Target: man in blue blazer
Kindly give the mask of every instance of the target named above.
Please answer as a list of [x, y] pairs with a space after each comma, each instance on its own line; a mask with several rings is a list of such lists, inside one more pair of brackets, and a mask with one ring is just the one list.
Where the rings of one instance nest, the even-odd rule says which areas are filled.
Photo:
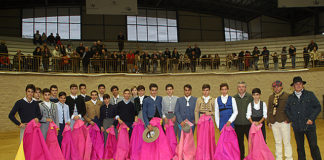
[[144, 99], [143, 102], [143, 119], [146, 127], [148, 127], [150, 131], [154, 129], [152, 127], [149, 123], [150, 120], [154, 117], [162, 118], [162, 98], [161, 96], [157, 96], [158, 88], [158, 86], [154, 83], [153, 83], [149, 85], [150, 92], [150, 96]]
[[[175, 110], [175, 113], [179, 128], [181, 129], [185, 124], [185, 122], [184, 122], [186, 119], [190, 121], [191, 123], [195, 124], [195, 116], [194, 114], [197, 98], [192, 96], [191, 97], [192, 87], [190, 84], [186, 84], [184, 87], [184, 96], [177, 99]], [[192, 127], [193, 133], [195, 128], [195, 126]], [[180, 134], [179, 135], [180, 137]]]

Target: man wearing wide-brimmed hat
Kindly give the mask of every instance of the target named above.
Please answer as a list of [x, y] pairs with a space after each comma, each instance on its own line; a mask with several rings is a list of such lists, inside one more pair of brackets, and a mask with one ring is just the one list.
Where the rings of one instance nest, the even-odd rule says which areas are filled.
[[313, 92], [304, 89], [304, 85], [306, 84], [306, 81], [303, 81], [301, 77], [297, 76], [298, 77], [294, 77], [292, 85], [295, 91], [288, 97], [288, 99], [285, 111], [289, 119], [292, 123], [292, 125], [294, 132], [297, 146], [298, 158], [300, 160], [305, 160], [306, 158], [305, 150], [304, 145], [304, 134], [307, 137], [313, 160], [320, 160], [321, 156], [319, 148], [317, 144], [317, 139], [315, 121], [318, 115], [321, 111], [321, 107], [320, 103], [316, 97]]

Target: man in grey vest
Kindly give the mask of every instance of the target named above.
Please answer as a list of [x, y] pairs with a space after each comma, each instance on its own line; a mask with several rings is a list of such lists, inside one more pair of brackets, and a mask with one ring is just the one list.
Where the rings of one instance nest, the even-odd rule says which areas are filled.
[[247, 86], [245, 82], [239, 82], [237, 86], [238, 92], [237, 94], [233, 96], [235, 99], [237, 104], [238, 114], [234, 122], [235, 126], [235, 131], [237, 135], [240, 151], [241, 155], [241, 159], [244, 159], [245, 155], [244, 146], [244, 134], [248, 140], [249, 131], [251, 124], [246, 118], [247, 108], [249, 103], [253, 101], [253, 99], [252, 95], [246, 92], [246, 88]]

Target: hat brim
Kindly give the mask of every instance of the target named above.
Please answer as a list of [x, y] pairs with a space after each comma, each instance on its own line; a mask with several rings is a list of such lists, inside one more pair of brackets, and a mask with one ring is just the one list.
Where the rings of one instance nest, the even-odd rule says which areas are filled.
[[145, 129], [142, 136], [144, 142], [150, 143], [155, 141], [159, 136], [159, 132], [160, 133], [158, 128], [157, 127], [153, 127], [154, 135], [150, 138], [147, 137], [147, 134], [150, 132], [148, 128]]
[[189, 133], [191, 128], [189, 124], [185, 123], [185, 125], [182, 129], [185, 133]]
[[[292, 86], [296, 83], [298, 82], [295, 82], [291, 83], [290, 87], [291, 86]], [[303, 84], [306, 84], [306, 81], [302, 81]], [[301, 81], [297, 81], [299, 82]]]

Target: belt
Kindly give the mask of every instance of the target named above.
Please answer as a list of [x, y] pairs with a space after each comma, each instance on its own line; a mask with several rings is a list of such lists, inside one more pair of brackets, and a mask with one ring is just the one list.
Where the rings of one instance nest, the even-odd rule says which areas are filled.
[[167, 113], [175, 113], [171, 111], [169, 112]]

